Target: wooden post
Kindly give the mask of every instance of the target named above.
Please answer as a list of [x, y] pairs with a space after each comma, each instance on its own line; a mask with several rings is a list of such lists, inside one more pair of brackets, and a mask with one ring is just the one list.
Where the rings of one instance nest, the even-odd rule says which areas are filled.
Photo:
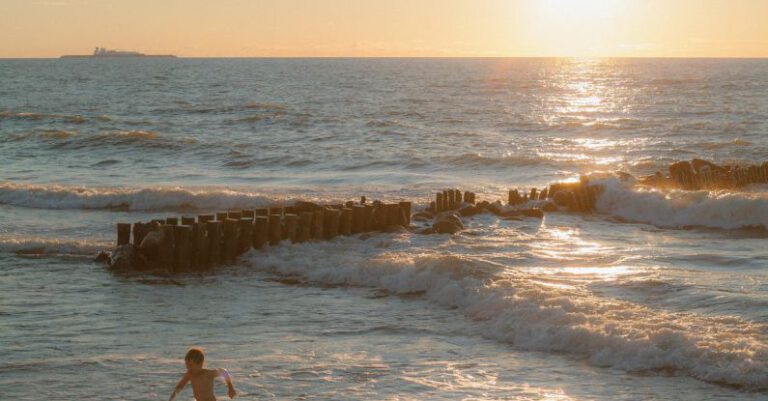
[[193, 229], [195, 248], [195, 259], [194, 268], [197, 270], [202, 270], [209, 266], [209, 240], [207, 234], [207, 223], [205, 222], [194, 223]]
[[168, 225], [178, 225], [178, 218], [176, 217], [170, 217], [166, 218], [166, 223]]
[[267, 216], [269, 215], [269, 211], [268, 208], [259, 208], [254, 210], [254, 213], [256, 217], [261, 216]]
[[454, 191], [455, 197], [454, 204], [458, 206], [462, 201], [462, 191], [458, 189], [455, 189]]
[[174, 240], [174, 257], [173, 272], [186, 271], [190, 269], [190, 265], [191, 227], [184, 225], [173, 226]]
[[137, 222], [133, 224], [133, 243], [135, 246], [139, 246], [147, 234], [150, 230], [150, 225], [141, 222]]
[[537, 200], [538, 198], [538, 193], [536, 188], [532, 188], [530, 192], [529, 200]]
[[436, 195], [435, 206], [436, 207], [435, 212], [439, 213], [444, 211], [443, 206], [443, 193], [439, 191]]
[[373, 212], [375, 208], [372, 204], [365, 204], [363, 212], [363, 232], [371, 232], [373, 229]]
[[242, 213], [242, 218], [250, 218], [252, 221], [254, 217], [254, 210], [243, 210]]
[[546, 187], [540, 192], [539, 197], [539, 199], [542, 200], [546, 200], [548, 196], [548, 191]]
[[410, 226], [411, 222], [411, 214], [412, 202], [408, 201], [400, 201], [399, 204], [401, 211], [402, 214], [404, 218], [402, 221], [404, 227], [406, 227]]
[[131, 224], [129, 223], [117, 223], [117, 246], [128, 244], [130, 242]]
[[352, 223], [351, 232], [353, 234], [358, 234], [364, 232], [365, 223], [364, 219], [366, 206], [362, 205], [354, 205], [352, 209], [352, 215], [351, 220], [352, 218], [351, 225]]
[[352, 209], [348, 208], [342, 208], [340, 212], [340, 220], [339, 231], [340, 235], [347, 236], [351, 234], [352, 230]]
[[230, 211], [227, 213], [227, 217], [231, 219], [238, 220], [240, 220], [242, 217], [242, 212], [238, 211]]
[[217, 212], [216, 215], [216, 220], [222, 222], [227, 218], [227, 212]]
[[206, 223], [206, 228], [208, 243], [209, 264], [212, 265], [221, 264], [222, 224], [222, 221], [210, 221]]
[[181, 219], [181, 225], [186, 225], [190, 226], [195, 222], [195, 218], [194, 217], [186, 216], [182, 216]]
[[222, 258], [225, 263], [233, 263], [237, 255], [237, 251], [239, 243], [237, 232], [239, 220], [228, 218], [223, 221], [223, 241]]
[[266, 216], [256, 215], [254, 223], [254, 227], [252, 235], [253, 243], [253, 247], [256, 249], [262, 249], [264, 245], [267, 241], [268, 235], [268, 222], [269, 218]]
[[431, 201], [429, 206], [428, 209], [430, 211], [434, 213], [436, 213], [436, 203], [435, 201]]
[[365, 196], [361, 196], [360, 204], [362, 205], [366, 204], [366, 198]]
[[274, 215], [278, 215], [282, 217], [284, 213], [283, 214], [284, 210], [283, 207], [279, 206], [277, 207], [270, 207], [269, 210], [269, 214], [270, 216]]
[[316, 210], [313, 212], [312, 225], [312, 238], [316, 240], [322, 240], [324, 236], [324, 210]]
[[163, 239], [158, 255], [158, 265], [173, 272], [174, 250], [174, 225], [165, 225], [161, 227], [163, 234]]
[[293, 214], [297, 215], [298, 216], [296, 207], [294, 206], [285, 206], [283, 209], [284, 215]]
[[305, 242], [309, 240], [312, 236], [312, 224], [313, 212], [304, 211], [299, 214], [299, 224], [297, 236], [297, 242]]
[[284, 216], [285, 222], [285, 230], [287, 233], [287, 238], [293, 243], [298, 243], [298, 215], [291, 213], [289, 213]]
[[446, 209], [449, 210], [454, 210], [455, 206], [455, 191], [452, 189], [448, 189], [444, 195], [444, 198], [447, 202]]
[[207, 215], [198, 215], [198, 222], [201, 223], [205, 223], [211, 221], [212, 221], [215, 219], [215, 215], [209, 214], [205, 214]]
[[281, 220], [282, 216], [278, 214], [271, 214], [269, 217], [269, 243], [271, 246], [275, 246], [279, 245], [282, 239], [282, 224]]
[[252, 233], [254, 225], [253, 224], [253, 218], [246, 218], [248, 217], [238, 220], [239, 226], [238, 254], [241, 254], [251, 249], [253, 241]]
[[325, 239], [329, 240], [335, 238], [339, 233], [340, 220], [341, 212], [339, 209], [326, 209], [324, 213], [325, 222], [324, 223], [324, 234]]

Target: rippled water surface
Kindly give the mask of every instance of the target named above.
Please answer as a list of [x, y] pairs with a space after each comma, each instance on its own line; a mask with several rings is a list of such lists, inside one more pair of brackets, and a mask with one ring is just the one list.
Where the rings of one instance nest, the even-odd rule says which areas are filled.
[[183, 370], [183, 355], [190, 346], [203, 346], [211, 365], [230, 368], [243, 399], [406, 400], [592, 400], [768, 399], [768, 191], [761, 185], [737, 191], [650, 191], [595, 173], [605, 188], [592, 215], [552, 213], [543, 218], [506, 221], [485, 215], [466, 220], [467, 229], [456, 235], [379, 234], [247, 252], [236, 264], [206, 274], [169, 277], [115, 275], [90, 260], [97, 251], [112, 247], [115, 223], [275, 204], [294, 200], [407, 199], [424, 208], [432, 192], [448, 186], [477, 191], [481, 199], [501, 199], [508, 188], [526, 189], [588, 173], [626, 171], [638, 176], [665, 169], [670, 162], [700, 157], [727, 165], [768, 161], [768, 60], [398, 59], [242, 59], [106, 60], [0, 60], [0, 400], [63, 399], [166, 399]]

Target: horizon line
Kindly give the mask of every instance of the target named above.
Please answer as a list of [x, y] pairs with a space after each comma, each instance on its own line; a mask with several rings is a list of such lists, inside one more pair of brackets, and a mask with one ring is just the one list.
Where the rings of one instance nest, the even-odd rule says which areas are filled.
[[[561, 56], [453, 56], [413, 56], [407, 55], [399, 56], [395, 55], [389, 56], [315, 56], [311, 55], [303, 56], [182, 56], [174, 55], [166, 58], [189, 59], [757, 59], [768, 59], [768, 55], [760, 56]], [[63, 56], [17, 57], [12, 57], [0, 56], [0, 60], [38, 60], [67, 59]], [[85, 57], [74, 59], [89, 59], [93, 58], [102, 59], [155, 59], [163, 57], [88, 57], [91, 55], [81, 55]]]

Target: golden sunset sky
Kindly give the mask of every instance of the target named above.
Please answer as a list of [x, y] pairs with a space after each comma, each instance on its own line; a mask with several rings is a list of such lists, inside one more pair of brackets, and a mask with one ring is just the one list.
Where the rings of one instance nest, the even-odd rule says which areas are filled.
[[768, 0], [0, 0], [0, 57], [57, 57], [63, 54], [88, 54], [96, 46], [153, 53], [168, 53], [191, 57], [324, 56], [565, 56], [588, 57], [621, 56], [652, 57], [768, 57]]

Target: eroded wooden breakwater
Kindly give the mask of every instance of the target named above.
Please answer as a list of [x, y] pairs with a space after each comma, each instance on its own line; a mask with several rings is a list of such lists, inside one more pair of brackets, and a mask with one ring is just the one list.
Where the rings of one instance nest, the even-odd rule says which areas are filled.
[[[148, 222], [117, 223], [117, 247], [111, 256], [103, 256], [112, 267], [125, 270], [150, 270], [161, 269], [171, 272], [206, 270], [213, 266], [233, 263], [237, 257], [251, 249], [263, 249], [268, 246], [277, 246], [286, 241], [293, 243], [331, 240], [339, 236], [347, 236], [375, 232], [388, 232], [407, 229], [419, 234], [442, 233], [453, 233], [463, 228], [462, 217], [469, 217], [481, 213], [492, 213], [503, 218], [530, 217], [543, 217], [544, 213], [564, 208], [570, 211], [588, 212], [593, 210], [599, 188], [591, 186], [585, 178], [578, 182], [553, 184], [541, 190], [533, 189], [529, 192], [516, 189], [509, 191], [506, 205], [499, 200], [493, 202], [477, 201], [475, 192], [447, 189], [437, 193], [426, 209], [412, 213], [412, 201], [389, 203], [377, 201], [369, 202], [363, 197], [358, 201], [350, 201], [343, 204], [321, 205], [310, 202], [298, 201], [293, 204], [179, 217], [174, 216]], [[412, 218], [426, 224], [412, 224]]]

